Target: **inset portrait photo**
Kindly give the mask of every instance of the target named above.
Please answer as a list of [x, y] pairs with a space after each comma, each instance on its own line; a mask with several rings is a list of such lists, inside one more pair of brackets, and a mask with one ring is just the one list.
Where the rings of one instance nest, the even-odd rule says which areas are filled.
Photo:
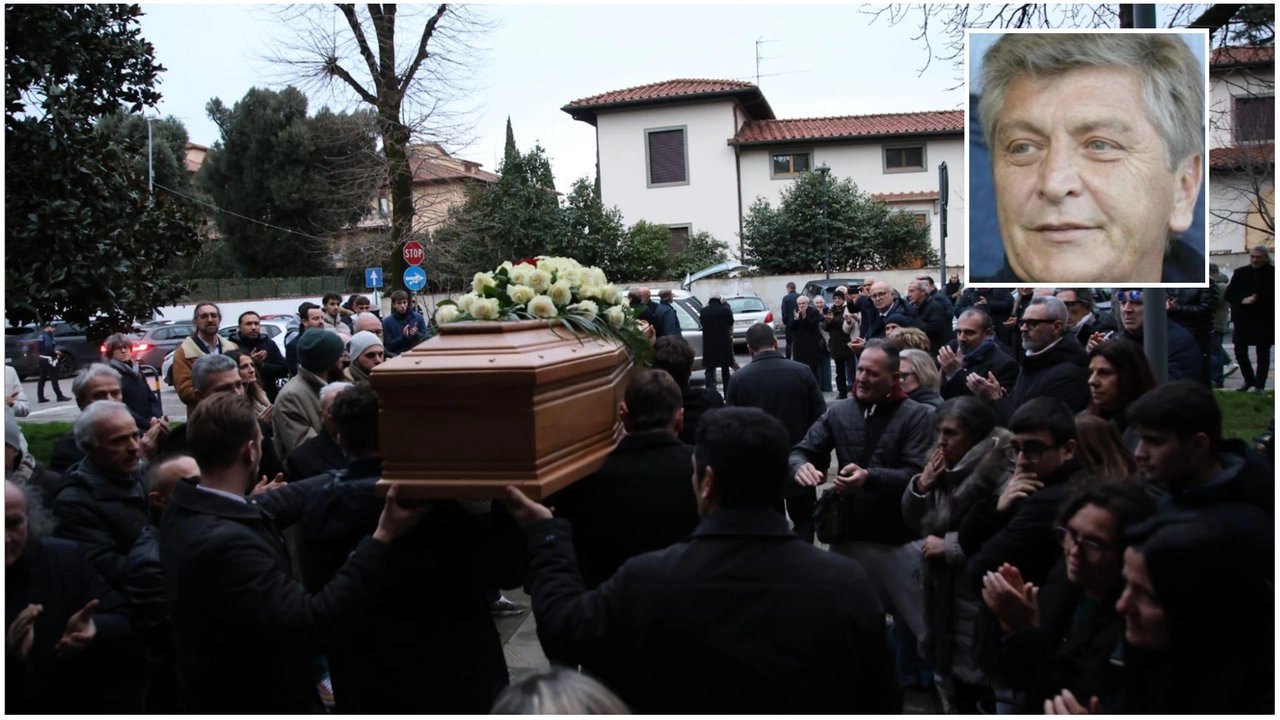
[[1066, 285], [1143, 287], [1203, 285], [1208, 283], [1206, 185], [1208, 31], [975, 31], [968, 31], [969, 141], [967, 282], [984, 286], [1013, 287]]

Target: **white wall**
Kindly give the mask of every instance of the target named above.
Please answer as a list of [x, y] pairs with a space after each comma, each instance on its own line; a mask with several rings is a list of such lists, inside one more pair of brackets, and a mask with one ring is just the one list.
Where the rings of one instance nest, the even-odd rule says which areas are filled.
[[1211, 78], [1209, 98], [1210, 148], [1228, 147], [1233, 145], [1231, 136], [1232, 124], [1233, 98], [1254, 95], [1264, 96], [1274, 93], [1274, 72], [1258, 68], [1214, 74]]
[[[736, 251], [739, 237], [735, 155], [726, 142], [736, 134], [733, 102], [719, 102], [632, 110], [599, 114], [597, 123], [602, 201], [606, 207], [617, 206], [627, 226], [642, 220], [665, 225], [690, 224], [692, 233], [707, 231]], [[688, 185], [647, 188], [646, 147], [645, 129], [686, 125]]]
[[[958, 137], [926, 140], [926, 171], [907, 173], [887, 173], [883, 171], [882, 144], [896, 144], [893, 140], [834, 145], [754, 147], [743, 149], [741, 159], [743, 211], [761, 196], [776, 207], [784, 189], [790, 186], [792, 179], [771, 179], [771, 155], [789, 149], [797, 152], [812, 151], [812, 166], [817, 167], [825, 163], [830, 167], [833, 177], [850, 178], [865, 192], [869, 194], [938, 191], [938, 164], [947, 162], [951, 180], [950, 188], [947, 257], [954, 262], [964, 258], [966, 217], [963, 184], [965, 175], [963, 138]], [[897, 210], [929, 212], [932, 242], [935, 249], [940, 247], [941, 230], [938, 202], [915, 202], [891, 203], [890, 207]]]

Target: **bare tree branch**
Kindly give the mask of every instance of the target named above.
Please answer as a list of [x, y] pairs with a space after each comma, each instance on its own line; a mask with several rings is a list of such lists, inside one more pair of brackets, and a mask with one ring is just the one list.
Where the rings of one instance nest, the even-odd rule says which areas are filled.
[[375, 90], [380, 90], [377, 63], [373, 55], [355, 12], [355, 6], [351, 4], [338, 4], [338, 8], [346, 20], [359, 47], [361, 55], [364, 59], [374, 82]]
[[417, 53], [405, 75], [404, 82], [400, 89], [402, 93], [406, 90], [412, 78], [416, 76], [419, 68], [428, 55], [428, 44], [440, 19], [446, 13], [447, 4], [441, 4], [434, 15], [428, 22], [423, 31], [419, 44]]

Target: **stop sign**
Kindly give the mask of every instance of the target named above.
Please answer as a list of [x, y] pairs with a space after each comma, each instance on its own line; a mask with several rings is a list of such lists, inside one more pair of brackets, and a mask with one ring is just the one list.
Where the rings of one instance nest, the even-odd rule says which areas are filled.
[[425, 253], [423, 246], [418, 241], [408, 241], [404, 247], [403, 256], [406, 262], [411, 266], [418, 266], [424, 261]]

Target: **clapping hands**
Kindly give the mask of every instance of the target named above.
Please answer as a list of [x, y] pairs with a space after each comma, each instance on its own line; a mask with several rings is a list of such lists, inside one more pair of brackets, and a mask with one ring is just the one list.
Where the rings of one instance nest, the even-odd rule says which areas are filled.
[[987, 573], [983, 580], [982, 596], [985, 603], [999, 621], [1004, 632], [1024, 632], [1038, 627], [1038, 596], [1039, 588], [1028, 582], [1024, 582], [1019, 570], [1006, 562], [996, 571]]

